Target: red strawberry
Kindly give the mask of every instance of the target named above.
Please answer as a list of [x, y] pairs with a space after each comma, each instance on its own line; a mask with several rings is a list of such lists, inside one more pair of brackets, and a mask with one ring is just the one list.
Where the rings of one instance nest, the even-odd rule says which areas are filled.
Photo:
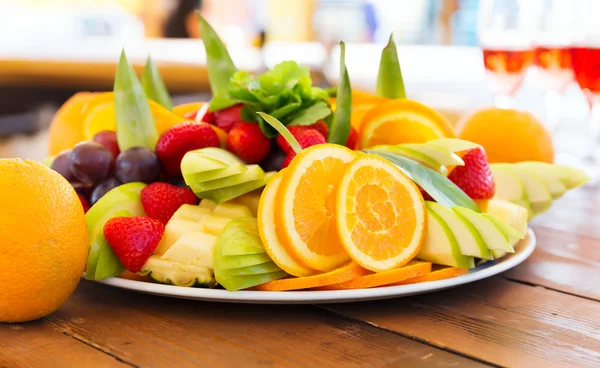
[[[286, 140], [282, 135], [278, 135], [276, 141], [280, 148], [287, 154], [288, 154], [293, 151], [291, 147]], [[305, 126], [288, 126], [287, 128], [294, 137], [300, 132], [305, 130], [309, 128]]]
[[243, 121], [241, 117], [241, 109], [245, 106], [242, 104], [238, 104], [225, 109], [213, 112], [214, 121], [214, 125], [220, 128], [229, 133], [230, 130], [234, 127], [237, 122]]
[[435, 201], [424, 189], [419, 186], [418, 187], [418, 188], [421, 193], [424, 200], [429, 201]]
[[352, 127], [351, 126], [347, 141], [345, 145], [347, 147], [353, 150], [356, 149], [356, 145], [358, 136], [357, 131]]
[[313, 124], [307, 127], [308, 128], [316, 130], [323, 135], [326, 140], [327, 140], [329, 132], [329, 129], [325, 122], [322, 120], [320, 120]]
[[240, 121], [229, 132], [227, 143], [227, 149], [239, 157], [248, 164], [255, 164], [261, 161], [269, 154], [271, 147], [271, 142], [262, 132], [258, 124], [251, 123]]
[[141, 192], [141, 201], [144, 209], [147, 215], [152, 218], [161, 221], [165, 226], [175, 212], [184, 204], [189, 204], [194, 205], [198, 202], [196, 195], [188, 188], [181, 188], [171, 184], [162, 182], [155, 182], [145, 187]]
[[462, 158], [465, 164], [464, 166], [457, 166], [450, 174], [448, 178], [466, 193], [471, 199], [489, 199], [493, 197], [495, 193], [495, 183], [492, 174], [485, 152], [482, 148], [477, 148], [468, 151]]
[[164, 233], [165, 229], [164, 225], [159, 221], [148, 217], [115, 217], [110, 219], [105, 223], [103, 231], [106, 239], [123, 266], [130, 272], [138, 272], [154, 251], [159, 243]]
[[202, 121], [211, 124], [215, 125], [215, 117], [214, 112], [206, 111], [201, 120]]
[[[314, 145], [327, 143], [325, 139], [322, 134], [315, 130], [311, 129], [304, 129], [295, 134], [295, 137], [302, 148], [307, 148]], [[283, 164], [282, 168], [287, 167], [291, 161], [292, 161], [296, 154], [292, 149], [290, 152], [288, 152]]]
[[90, 208], [90, 206], [86, 198], [80, 194], [77, 194], [82, 205], [85, 214]]
[[156, 153], [163, 167], [168, 175], [174, 177], [181, 177], [181, 170], [180, 166], [183, 156], [189, 151], [206, 147], [221, 147], [218, 136], [211, 125], [203, 123], [185, 122], [176, 125], [163, 133], [157, 142]]

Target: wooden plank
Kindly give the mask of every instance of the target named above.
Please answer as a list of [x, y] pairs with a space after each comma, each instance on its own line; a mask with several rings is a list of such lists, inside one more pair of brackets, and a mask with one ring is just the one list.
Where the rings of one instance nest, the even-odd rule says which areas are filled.
[[78, 338], [128, 362], [141, 366], [163, 367], [232, 366], [336, 367], [365, 366], [389, 367], [394, 366], [419, 367], [425, 364], [432, 367], [443, 366], [479, 367], [483, 364], [373, 327], [363, 323], [353, 321], [311, 306], [236, 305], [171, 299], [139, 294], [88, 282], [82, 282], [75, 294], [50, 320]]
[[436, 293], [373, 303], [327, 305], [322, 307], [350, 317], [366, 321], [380, 327], [422, 340], [434, 345], [502, 366], [517, 367], [600, 367], [600, 303], [544, 289], [527, 286], [496, 277], [458, 288]]
[[600, 244], [600, 240], [587, 236], [569, 232], [559, 231], [541, 226], [534, 227], [538, 243], [536, 249], [529, 259], [519, 266], [502, 275], [509, 279], [542, 286], [568, 293], [600, 301]]
[[131, 366], [120, 361], [57, 330], [55, 326], [44, 320], [39, 320], [33, 322], [17, 324], [0, 324], [0, 367], [13, 368], [31, 368], [42, 367], [46, 368], [83, 367], [101, 367], [106, 368]]

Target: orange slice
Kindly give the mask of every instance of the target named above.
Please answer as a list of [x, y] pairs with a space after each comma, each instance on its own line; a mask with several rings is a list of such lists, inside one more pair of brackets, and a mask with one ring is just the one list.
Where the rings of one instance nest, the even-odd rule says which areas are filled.
[[271, 281], [261, 285], [256, 286], [253, 290], [268, 291], [283, 291], [316, 288], [328, 285], [341, 283], [363, 275], [368, 271], [353, 262], [352, 262], [347, 265], [329, 272], [312, 276], [293, 278], [288, 278]]
[[397, 167], [390, 162], [376, 155], [360, 155], [350, 163], [340, 181], [336, 198], [336, 219], [339, 236], [345, 250], [355, 262], [372, 271], [378, 272], [392, 270], [405, 264], [417, 254], [424, 238], [426, 222], [426, 212], [423, 199], [417, 186]]
[[390, 285], [402, 285], [418, 283], [432, 281], [436, 281], [450, 278], [460, 276], [468, 273], [469, 269], [464, 269], [452, 267], [443, 266], [439, 265], [434, 265], [430, 273], [420, 276], [408, 279]]
[[348, 281], [336, 284], [329, 285], [318, 288], [320, 290], [335, 290], [356, 289], [369, 288], [387, 285], [399, 282], [405, 280], [426, 275], [431, 271], [432, 264], [428, 262], [412, 261], [403, 267], [388, 271], [376, 273], [370, 273], [363, 276], [357, 277]]
[[190, 102], [192, 103], [187, 103], [175, 106], [172, 108], [171, 112], [181, 117], [186, 117], [184, 116], [190, 113], [197, 112], [202, 106], [206, 104], [206, 102]]
[[306, 276], [315, 275], [316, 271], [303, 266], [292, 257], [279, 239], [276, 231], [275, 222], [275, 205], [276, 197], [281, 181], [284, 170], [274, 175], [262, 192], [258, 207], [257, 219], [260, 238], [267, 253], [274, 263], [287, 273], [294, 276]]
[[62, 105], [54, 116], [50, 125], [49, 130], [48, 151], [49, 155], [55, 155], [66, 149], [70, 149], [78, 143], [82, 141], [86, 140], [81, 126], [81, 122], [85, 108], [89, 102], [93, 99], [96, 94], [88, 92], [77, 92]]
[[451, 138], [456, 137], [455, 131], [446, 118], [434, 110], [418, 102], [406, 99], [396, 99], [387, 101], [368, 111], [362, 121], [359, 136], [359, 145], [361, 149], [367, 148], [381, 144], [422, 143], [430, 140], [447, 137]]
[[336, 230], [335, 219], [335, 202], [337, 187], [347, 165], [356, 155], [353, 151], [340, 145], [330, 144], [321, 144], [303, 150], [296, 156], [282, 176], [282, 180], [276, 196], [275, 222], [279, 239], [294, 258], [305, 267], [321, 271], [328, 271], [339, 267], [351, 260], [342, 245]]

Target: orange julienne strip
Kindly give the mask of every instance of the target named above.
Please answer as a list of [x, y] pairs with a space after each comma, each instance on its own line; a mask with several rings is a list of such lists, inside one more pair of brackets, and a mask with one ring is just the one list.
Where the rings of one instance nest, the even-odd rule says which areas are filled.
[[318, 290], [335, 290], [356, 289], [369, 288], [387, 285], [401, 281], [425, 275], [431, 271], [432, 264], [430, 262], [412, 261], [403, 267], [388, 271], [367, 274], [345, 282], [319, 287]]
[[468, 273], [469, 269], [464, 269], [452, 267], [441, 267], [436, 265], [430, 273], [420, 276], [412, 278], [389, 285], [404, 285], [424, 282], [435, 281], [451, 278], [463, 275]]
[[306, 289], [319, 287], [327, 285], [339, 283], [350, 280], [363, 275], [370, 271], [363, 268], [354, 262], [347, 264], [347, 265], [329, 272], [312, 276], [288, 278], [271, 281], [253, 288], [254, 290], [265, 291], [282, 291]]

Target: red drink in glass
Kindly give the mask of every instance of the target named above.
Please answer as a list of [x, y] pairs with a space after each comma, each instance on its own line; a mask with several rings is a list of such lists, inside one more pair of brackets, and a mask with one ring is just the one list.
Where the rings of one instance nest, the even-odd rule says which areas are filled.
[[579, 46], [571, 48], [572, 67], [576, 80], [583, 91], [591, 98], [591, 95], [598, 94], [600, 93], [600, 47], [582, 47]]
[[534, 62], [537, 67], [541, 78], [542, 88], [548, 90], [559, 92], [563, 92], [566, 88], [573, 78], [573, 73], [571, 67], [571, 48], [562, 46], [537, 46], [534, 51]]
[[483, 48], [484, 63], [487, 74], [490, 81], [490, 87], [494, 93], [509, 96], [515, 93], [523, 81], [528, 67], [533, 63], [533, 50], [529, 49], [515, 49]]

